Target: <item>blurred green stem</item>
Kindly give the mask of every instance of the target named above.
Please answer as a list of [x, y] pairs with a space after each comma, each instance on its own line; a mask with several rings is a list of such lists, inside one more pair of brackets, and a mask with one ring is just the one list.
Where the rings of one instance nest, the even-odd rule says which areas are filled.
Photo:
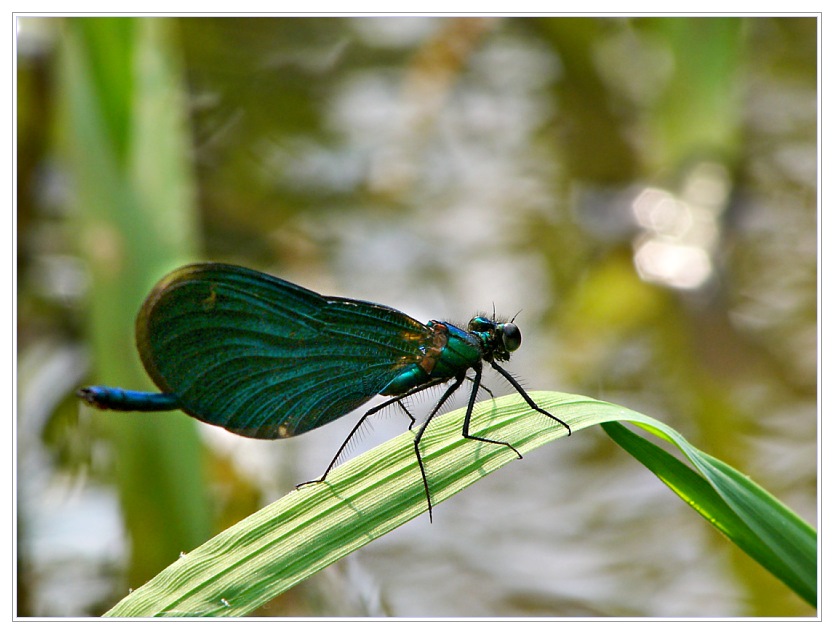
[[[163, 19], [79, 18], [64, 20], [65, 37], [60, 56], [60, 134], [72, 183], [80, 233], [77, 240], [92, 280], [89, 301], [89, 335], [97, 381], [139, 389], [151, 387], [135, 353], [132, 328], [135, 315], [145, 295], [160, 274], [194, 257], [196, 229], [192, 176], [187, 158], [188, 140], [179, 70], [171, 41], [171, 22]], [[134, 588], [158, 572], [181, 552], [202, 543], [212, 532], [203, 474], [201, 448], [194, 422], [178, 414], [161, 414], [134, 419], [123, 416], [110, 424], [110, 414], [97, 414], [113, 440], [120, 498], [132, 550], [128, 581]]]

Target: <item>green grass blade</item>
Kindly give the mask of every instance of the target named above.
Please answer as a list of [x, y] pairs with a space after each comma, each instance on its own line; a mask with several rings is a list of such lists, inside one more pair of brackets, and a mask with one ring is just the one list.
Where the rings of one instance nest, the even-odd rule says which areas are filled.
[[[83, 258], [92, 283], [88, 298], [88, 336], [95, 367], [93, 381], [144, 389], [154, 389], [134, 350], [134, 317], [146, 294], [161, 273], [194, 258], [197, 221], [189, 152], [191, 140], [187, 123], [182, 71], [177, 63], [175, 25], [170, 19], [68, 18], [62, 21], [57, 109], [65, 166], [71, 182], [78, 252]], [[204, 453], [195, 422], [173, 412], [144, 415], [142, 424], [112, 424], [113, 414], [85, 409], [83, 415], [99, 422], [101, 433], [112, 439], [121, 507], [130, 545], [129, 582], [138, 586], [163, 569], [182, 548], [200, 545], [212, 534], [212, 515], [204, 472]]]
[[[311, 485], [292, 492], [190, 552], [115, 606], [106, 616], [243, 616], [312, 574], [427, 510], [423, 488], [413, 450], [412, 433], [405, 433], [333, 470], [324, 484]], [[743, 506], [734, 499], [739, 493], [730, 469], [698, 451], [671, 429], [649, 417], [619, 406], [575, 395], [543, 392], [530, 394], [538, 404], [570, 424], [574, 433], [596, 424], [620, 420], [633, 422], [676, 444], [687, 455], [696, 455], [698, 471], [710, 473], [704, 478], [658, 448], [648, 449], [646, 440], [638, 446], [660, 476], [705, 515], [719, 517], [721, 531], [738, 535], [738, 545], [779, 558], [769, 545], [774, 536], [763, 537], [762, 530], [795, 531], [805, 535], [800, 577], [807, 581], [811, 565], [806, 553], [814, 529], [800, 527], [802, 522], [764, 492], [744, 499], [759, 513], [760, 521], [751, 523]], [[461, 438], [462, 409], [433, 420], [421, 444], [435, 506], [495, 470], [517, 459], [508, 448]], [[516, 395], [479, 403], [473, 416], [472, 433], [509, 442], [524, 455], [547, 442], [567, 436], [565, 429], [532, 410]], [[793, 520], [774, 527], [775, 518]]]
[[668, 426], [647, 416], [638, 415], [632, 418], [623, 418], [676, 446], [690, 461], [699, 473], [767, 547], [767, 553], [761, 558], [759, 552], [747, 552], [771, 572], [779, 570], [776, 576], [810, 604], [816, 606], [817, 584], [817, 558], [816, 531], [787, 507], [745, 475], [688, 443], [684, 437]]
[[713, 480], [721, 479], [717, 489], [733, 508], [768, 546], [770, 550], [766, 560], [758, 560], [813, 607], [817, 605], [817, 532], [791, 510], [754, 482], [728, 465], [700, 451], [702, 459], [710, 464]]
[[[413, 434], [405, 433], [333, 469], [325, 483], [309, 485], [293, 491], [179, 559], [152, 580], [123, 599], [106, 616], [243, 616], [302, 580], [353, 551], [427, 511], [425, 495], [413, 449]], [[433, 504], [437, 505], [489, 473], [517, 459], [514, 453], [505, 447], [461, 438], [463, 409], [433, 420], [420, 444], [430, 483]], [[510, 397], [480, 403], [473, 414], [472, 433], [509, 442], [523, 454], [545, 443], [568, 434], [561, 426], [532, 411], [520, 398]], [[592, 419], [578, 420], [584, 398], [550, 394], [545, 403], [551, 413], [570, 421], [574, 432], [600, 421]]]
[[[603, 428], [613, 439], [654, 473], [678, 495], [727, 537], [809, 603], [816, 606], [816, 535], [812, 528], [757, 485], [735, 470], [718, 460], [700, 452], [699, 465], [710, 473], [710, 480], [688, 467], [672, 455], [617, 423], [604, 423]], [[714, 487], [710, 481], [717, 482]]]

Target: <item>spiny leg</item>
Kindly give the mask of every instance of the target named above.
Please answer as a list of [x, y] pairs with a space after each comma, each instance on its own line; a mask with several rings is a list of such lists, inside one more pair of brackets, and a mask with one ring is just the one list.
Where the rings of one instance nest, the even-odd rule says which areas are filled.
[[393, 397], [382, 403], [367, 410], [362, 416], [346, 437], [323, 474], [320, 478], [303, 482], [295, 486], [297, 489], [306, 485], [323, 482], [336, 464], [353, 437], [358, 431], [366, 419], [394, 403], [398, 403], [411, 419], [413, 424], [415, 419], [402, 403], [402, 400], [419, 392], [434, 386], [437, 382], [433, 382], [417, 387], [403, 394]]
[[[479, 388], [483, 390], [489, 394], [490, 398], [494, 399], [495, 397], [493, 392], [487, 387], [482, 383], [480, 383]], [[471, 377], [467, 376], [467, 379], [473, 383], [475, 383], [475, 379]]]
[[448, 379], [432, 379], [431, 381], [421, 386], [419, 386], [410, 390], [399, 398], [398, 403], [403, 411], [407, 414], [411, 421], [408, 427], [408, 431], [412, 430], [417, 421], [415, 418], [402, 401], [407, 398], [413, 395], [438, 385], [446, 381]]
[[473, 435], [469, 433], [471, 418], [479, 387], [481, 387], [482, 364], [479, 364], [474, 367], [475, 375], [473, 379], [473, 387], [471, 391], [462, 430], [462, 434], [464, 438], [505, 446], [515, 452], [520, 460], [523, 456], [510, 443], [506, 442]]
[[567, 429], [569, 436], [571, 433], [571, 429], [569, 425], [557, 417], [537, 405], [513, 376], [492, 360], [491, 364], [493, 368], [507, 380], [510, 384], [524, 399], [530, 408], [552, 419], [559, 423]]
[[432, 522], [432, 505], [430, 491], [426, 473], [421, 454], [420, 455], [419, 444], [428, 425], [439, 410], [448, 399], [461, 385], [465, 377], [465, 373], [456, 377], [453, 383], [443, 394], [416, 433], [414, 440], [414, 447], [424, 486], [428, 507], [430, 522]]
[[[401, 401], [397, 401], [401, 408], [411, 420], [408, 429], [411, 430], [417, 421], [411, 413]], [[478, 387], [488, 393], [491, 398], [495, 399], [494, 393], [481, 382]], [[431, 387], [445, 381], [443, 380], [437, 380], [424, 387]], [[465, 379], [475, 384], [475, 379], [467, 375]]]
[[416, 422], [415, 418], [402, 401], [401, 399], [396, 402], [409, 418], [411, 422], [409, 424], [408, 429], [411, 430], [413, 426]]

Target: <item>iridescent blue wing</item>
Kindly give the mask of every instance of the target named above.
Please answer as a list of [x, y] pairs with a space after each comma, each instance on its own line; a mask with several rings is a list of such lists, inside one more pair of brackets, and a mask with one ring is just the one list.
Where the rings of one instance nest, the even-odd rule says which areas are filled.
[[429, 327], [393, 309], [376, 304], [342, 298], [326, 297], [285, 281], [242, 267], [213, 263], [184, 266], [162, 279], [148, 296], [137, 317], [136, 342], [145, 368], [162, 392], [175, 394], [185, 413], [243, 436], [259, 438], [278, 438], [292, 436], [317, 428], [351, 411], [372, 398], [409, 365], [418, 362], [433, 333]]

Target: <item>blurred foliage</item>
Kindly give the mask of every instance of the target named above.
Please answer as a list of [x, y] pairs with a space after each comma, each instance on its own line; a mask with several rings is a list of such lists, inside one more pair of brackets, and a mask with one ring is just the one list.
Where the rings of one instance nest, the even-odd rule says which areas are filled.
[[[171, 267], [193, 259], [194, 227], [190, 172], [184, 148], [188, 145], [175, 56], [168, 53], [169, 41], [166, 21], [118, 19], [68, 20], [64, 27], [60, 74], [61, 139], [75, 188], [74, 209], [77, 215], [79, 248], [91, 278], [92, 293], [88, 297], [89, 337], [95, 358], [96, 376], [124, 385], [152, 386], [134, 357], [126, 358], [123, 350], [131, 348], [135, 309], [156, 279]], [[133, 586], [144, 582], [184, 550], [194, 548], [212, 534], [203, 472], [202, 452], [194, 422], [173, 414], [150, 415], [141, 425], [106, 425], [113, 415], [100, 414], [103, 430], [115, 441], [113, 459], [132, 554], [127, 580]]]
[[[817, 23], [813, 18], [698, 19], [660, 18], [186, 18], [177, 20], [23, 19], [18, 39], [18, 349], [21, 367], [19, 421], [35, 419], [32, 445], [19, 427], [19, 453], [43, 451], [49, 462], [86, 453], [60, 447], [75, 422], [65, 403], [84, 373], [73, 344], [89, 342], [97, 380], [143, 385], [130, 331], [136, 309], [155, 278], [176, 263], [196, 257], [248, 264], [320, 288], [410, 308], [409, 301], [462, 318], [494, 301], [509, 311], [524, 307], [525, 355], [537, 368], [518, 372], [537, 388], [556, 387], [618, 401], [672, 423], [702, 449], [749, 473], [813, 523], [816, 519], [816, 253]], [[728, 190], [709, 227], [713, 240], [703, 253], [712, 268], [706, 282], [687, 290], [646, 279], [636, 262], [637, 247], [654, 235], [635, 219], [635, 202], [642, 191], [662, 191], [681, 202], [705, 164], [724, 177]], [[727, 549], [727, 578], [738, 597], [733, 615], [806, 615], [805, 607], [748, 560]], [[86, 608], [43, 607], [45, 569], [27, 525], [34, 500], [21, 488], [21, 614], [101, 612], [122, 587], [91, 593]], [[205, 470], [217, 528], [248, 514], [265, 494], [225, 458], [208, 458]], [[108, 483], [120, 450], [93, 439], [89, 462], [74, 467]], [[184, 100], [165, 106], [153, 94], [153, 69], [164, 69]], [[52, 403], [35, 385], [48, 385], [62, 403], [38, 419], [25, 403]], [[584, 601], [606, 614], [640, 614], [641, 606], [608, 605], [590, 596]], [[36, 379], [60, 359], [76, 359], [50, 382]], [[91, 103], [70, 101], [90, 86], [106, 86]], [[184, 110], [190, 123], [190, 140], [177, 131], [175, 119]], [[601, 444], [593, 467], [610, 468]], [[91, 219], [99, 214], [115, 232], [102, 232]], [[155, 501], [168, 476], [146, 491]], [[135, 456], [137, 474], [148, 470], [148, 459]], [[159, 521], [172, 520], [175, 510], [159, 508]], [[281, 604], [274, 613], [299, 613]], [[127, 574], [125, 563], [107, 575]], [[108, 437], [94, 425], [93, 438]]]

